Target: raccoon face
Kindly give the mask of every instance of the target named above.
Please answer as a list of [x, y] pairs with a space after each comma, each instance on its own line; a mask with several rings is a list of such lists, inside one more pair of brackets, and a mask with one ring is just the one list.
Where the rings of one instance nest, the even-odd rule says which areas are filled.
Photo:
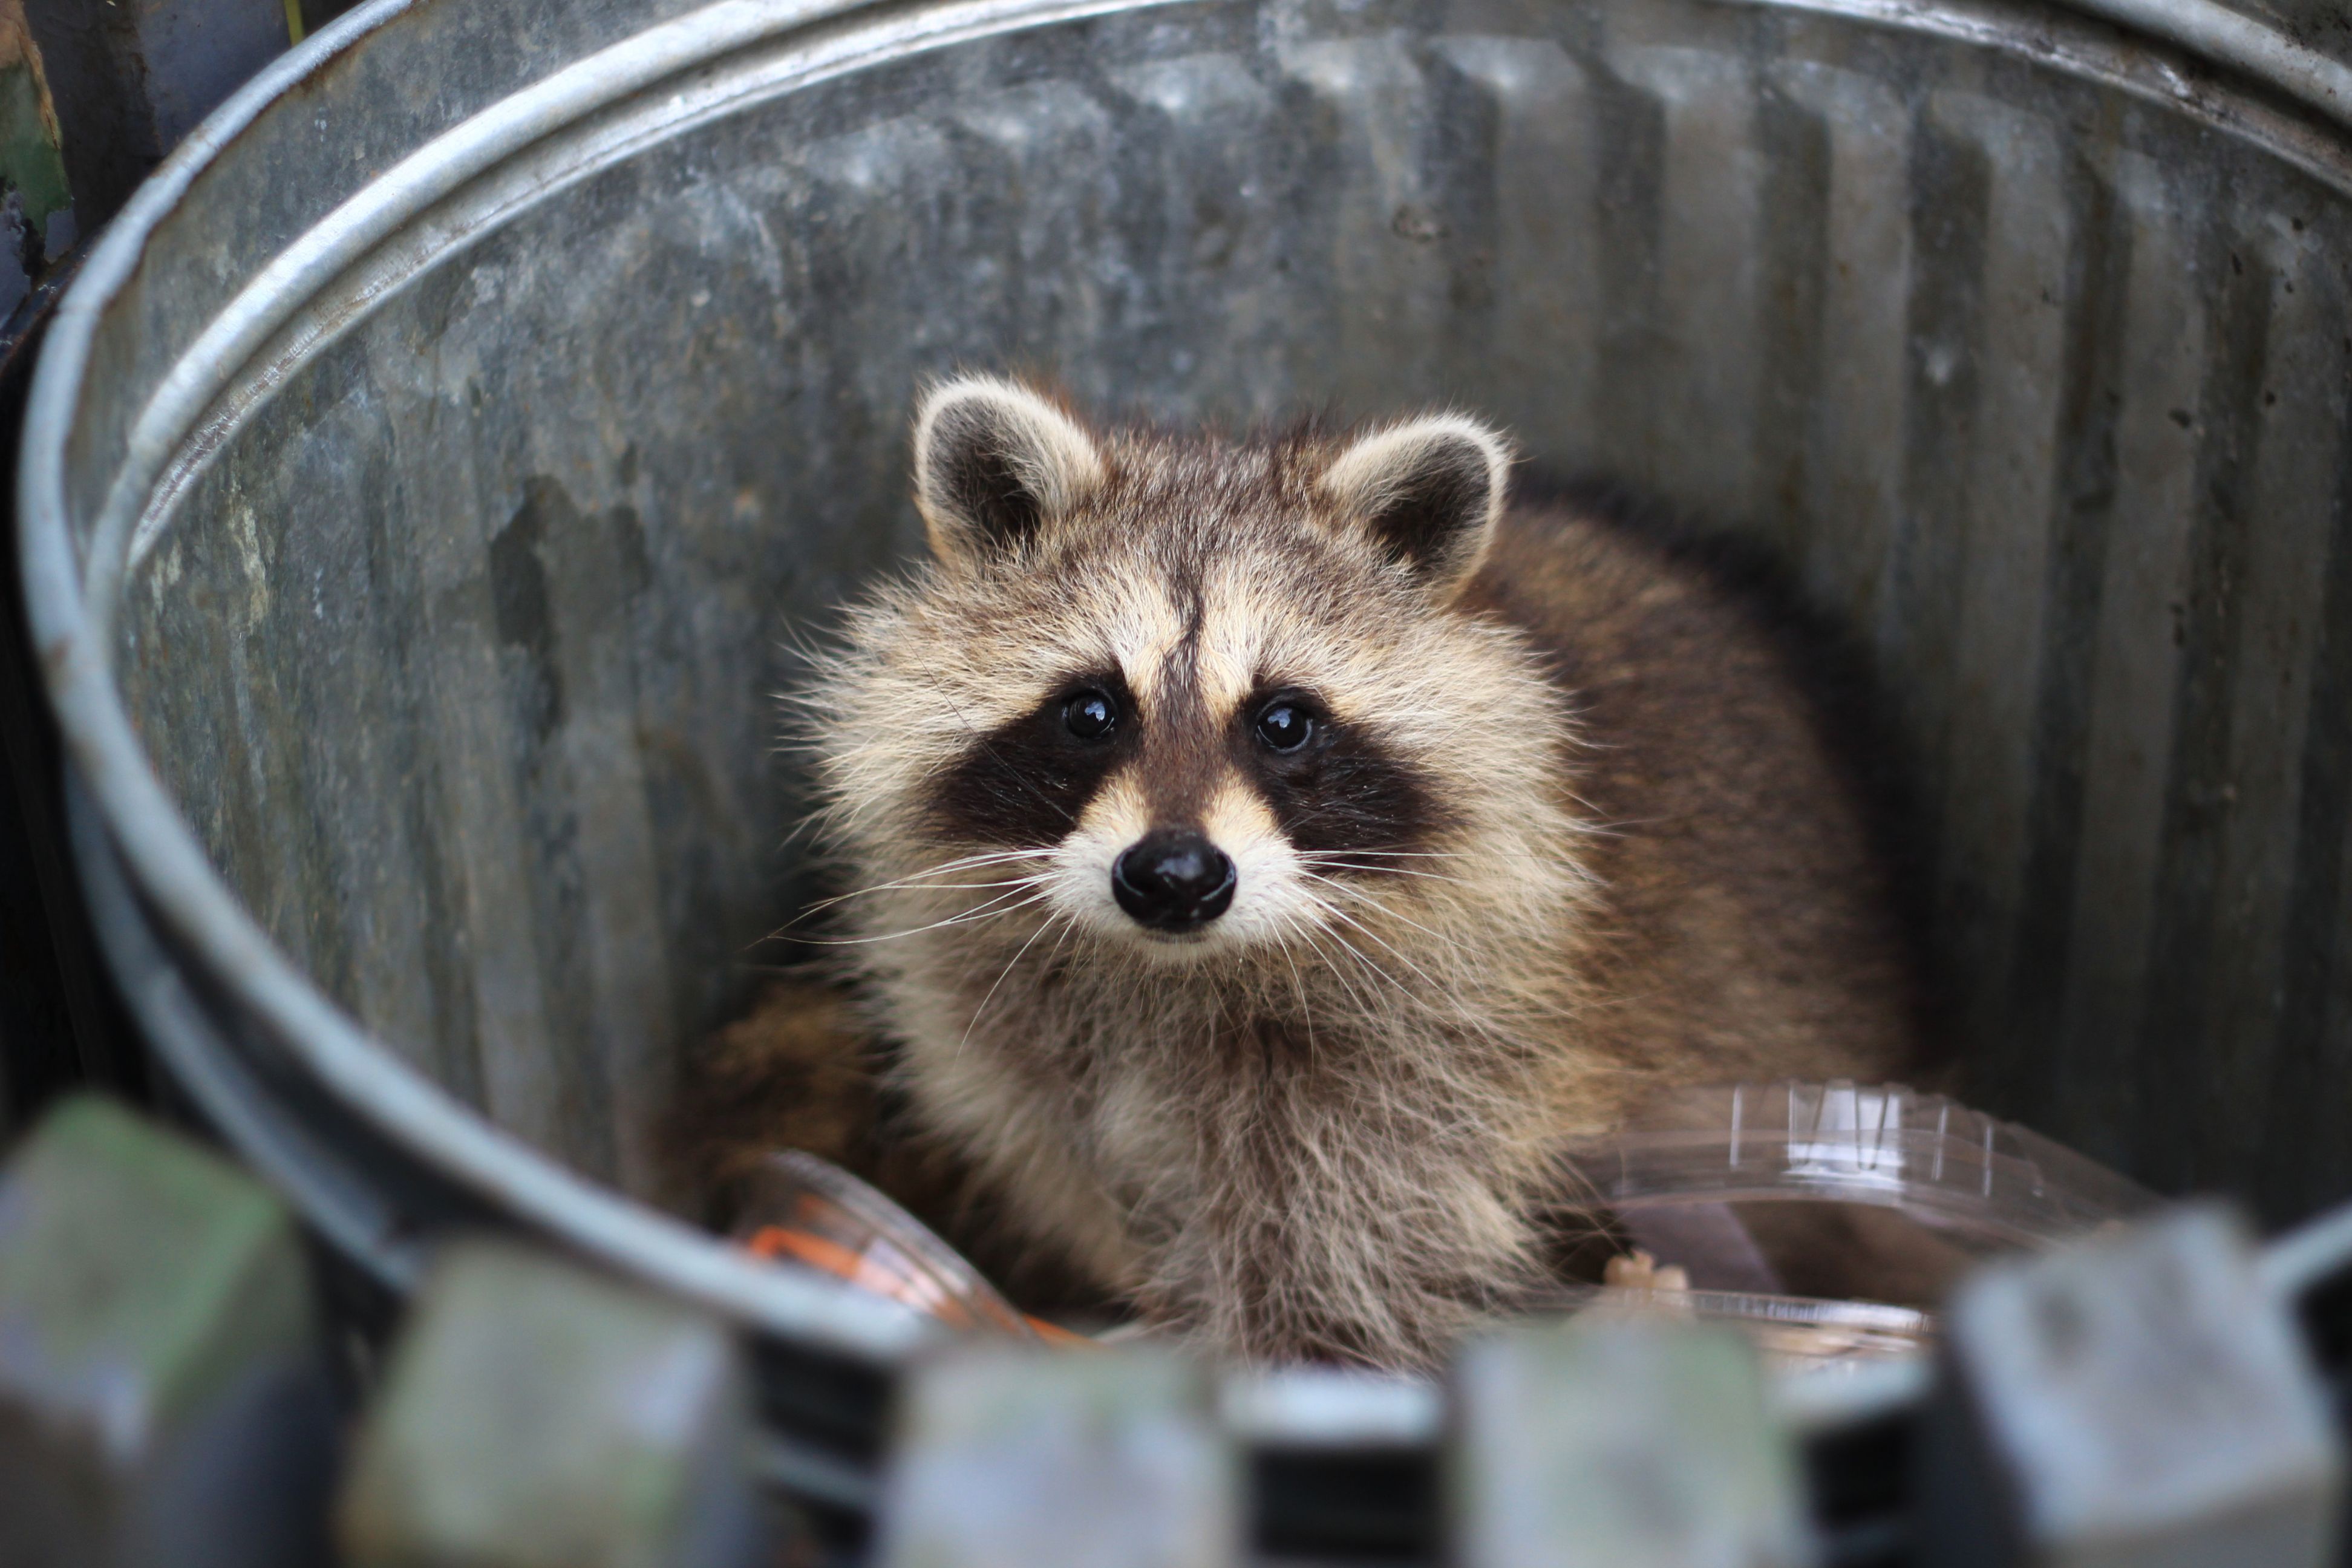
[[1172, 962], [1297, 939], [1358, 919], [1353, 889], [1367, 879], [1433, 888], [1494, 804], [1543, 776], [1559, 733], [1547, 687], [1510, 634], [1454, 606], [1499, 517], [1508, 456], [1499, 437], [1465, 417], [1426, 416], [1342, 443], [1307, 438], [1234, 447], [1153, 435], [1095, 434], [1031, 390], [1001, 381], [967, 377], [932, 391], [917, 421], [917, 497], [936, 558], [933, 572], [867, 624], [881, 647], [856, 706], [877, 726], [887, 701], [919, 732], [864, 768], [855, 746], [835, 770], [835, 792], [854, 816], [866, 792], [894, 817], [900, 860], [1009, 867], [1050, 921]]

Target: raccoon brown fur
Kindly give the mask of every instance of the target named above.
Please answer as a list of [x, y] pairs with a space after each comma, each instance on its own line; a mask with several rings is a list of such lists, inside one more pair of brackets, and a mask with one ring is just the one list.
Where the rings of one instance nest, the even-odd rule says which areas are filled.
[[1477, 421], [1446, 413], [1365, 430], [1242, 439], [1088, 426], [1026, 386], [971, 376], [932, 389], [917, 420], [916, 489], [934, 559], [857, 607], [801, 701], [825, 802], [822, 833], [845, 867], [844, 952], [916, 1121], [970, 1162], [1029, 1237], [1174, 1332], [1240, 1356], [1427, 1367], [1467, 1324], [1532, 1282], [1549, 1141], [1608, 1128], [1654, 1089], [1739, 1078], [1882, 1076], [1905, 1063], [1914, 1037], [1907, 961], [1859, 800], [1770, 630], [1708, 575], [1577, 510], [1507, 508], [1507, 447]]

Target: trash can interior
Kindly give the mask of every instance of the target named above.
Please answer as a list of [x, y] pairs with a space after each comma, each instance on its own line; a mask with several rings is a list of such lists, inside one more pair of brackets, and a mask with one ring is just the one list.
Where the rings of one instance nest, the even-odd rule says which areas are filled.
[[[961, 366], [1034, 370], [1094, 406], [1179, 420], [1462, 405], [1511, 427], [1536, 471], [1602, 475], [1765, 549], [1865, 654], [1915, 789], [1936, 949], [1968, 1095], [2168, 1190], [2225, 1189], [2284, 1219], [2352, 1192], [2352, 975], [2345, 858], [2352, 797], [2351, 149], [2319, 115], [2053, 7], [1637, 0], [1192, 0], [1106, 7], [1004, 0], [838, 13], [693, 51], [679, 6], [600, 0], [562, 25], [392, 5], [219, 153], [96, 324], [65, 487], [76, 528], [89, 527], [152, 389], [253, 289], [299, 306], [176, 434], [108, 604], [121, 690], [146, 749], [226, 882], [309, 976], [385, 1046], [482, 1114], [598, 1180], [670, 1205], [652, 1136], [687, 1051], [743, 1001], [811, 885], [793, 830], [804, 799], [774, 700], [835, 606], [919, 543], [906, 474], [908, 404], [923, 377]], [[629, 68], [637, 85], [575, 96], [460, 180], [427, 184], [335, 266], [272, 281], [262, 267], [423, 150], [438, 156], [557, 72]], [[243, 192], [257, 216], [236, 236], [201, 204]]]

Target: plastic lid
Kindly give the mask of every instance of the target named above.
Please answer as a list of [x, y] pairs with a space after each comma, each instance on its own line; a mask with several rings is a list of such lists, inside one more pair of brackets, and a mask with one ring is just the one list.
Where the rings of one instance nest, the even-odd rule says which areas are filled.
[[2137, 1184], [2024, 1128], [1974, 1111], [1942, 1095], [1833, 1080], [1827, 1083], [1742, 1084], [1675, 1092], [1620, 1133], [1559, 1145], [1577, 1193], [1621, 1215], [1652, 1205], [1769, 1200], [1826, 1200], [1899, 1209], [1923, 1223], [1997, 1246], [2023, 1249], [2045, 1247], [2149, 1209], [2158, 1201]]

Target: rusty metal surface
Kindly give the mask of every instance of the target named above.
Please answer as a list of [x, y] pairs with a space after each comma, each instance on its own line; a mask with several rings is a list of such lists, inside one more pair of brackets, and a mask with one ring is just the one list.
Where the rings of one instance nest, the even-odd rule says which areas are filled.
[[[1925, 786], [1937, 927], [1981, 1100], [2164, 1186], [2239, 1189], [2285, 1217], [2352, 1191], [2352, 972], [2345, 859], [2352, 795], [2352, 553], [2346, 549], [2352, 166], [2315, 54], [2266, 54], [2225, 71], [2075, 9], [1938, 0], [959, 0], [907, 7], [688, 0], [378, 0], [304, 45], [205, 125], [128, 210], [59, 319], [28, 428], [23, 496], [29, 604], [73, 756], [159, 930], [257, 1083], [300, 1083], [406, 1160], [497, 1209], [772, 1328], [886, 1355], [902, 1342], [824, 1292], [763, 1275], [604, 1186], [660, 1199], [647, 1135], [680, 1049], [725, 1012], [793, 900], [793, 780], [772, 751], [783, 642], [913, 542], [902, 429], [917, 379], [958, 363], [1041, 367], [1087, 400], [1171, 417], [1269, 415], [1328, 401], [1366, 415], [1451, 397], [1514, 426], [1543, 468], [1602, 470], [1768, 545], [1869, 648]], [[2209, 5], [2099, 3], [2195, 42], [2223, 15]]]

